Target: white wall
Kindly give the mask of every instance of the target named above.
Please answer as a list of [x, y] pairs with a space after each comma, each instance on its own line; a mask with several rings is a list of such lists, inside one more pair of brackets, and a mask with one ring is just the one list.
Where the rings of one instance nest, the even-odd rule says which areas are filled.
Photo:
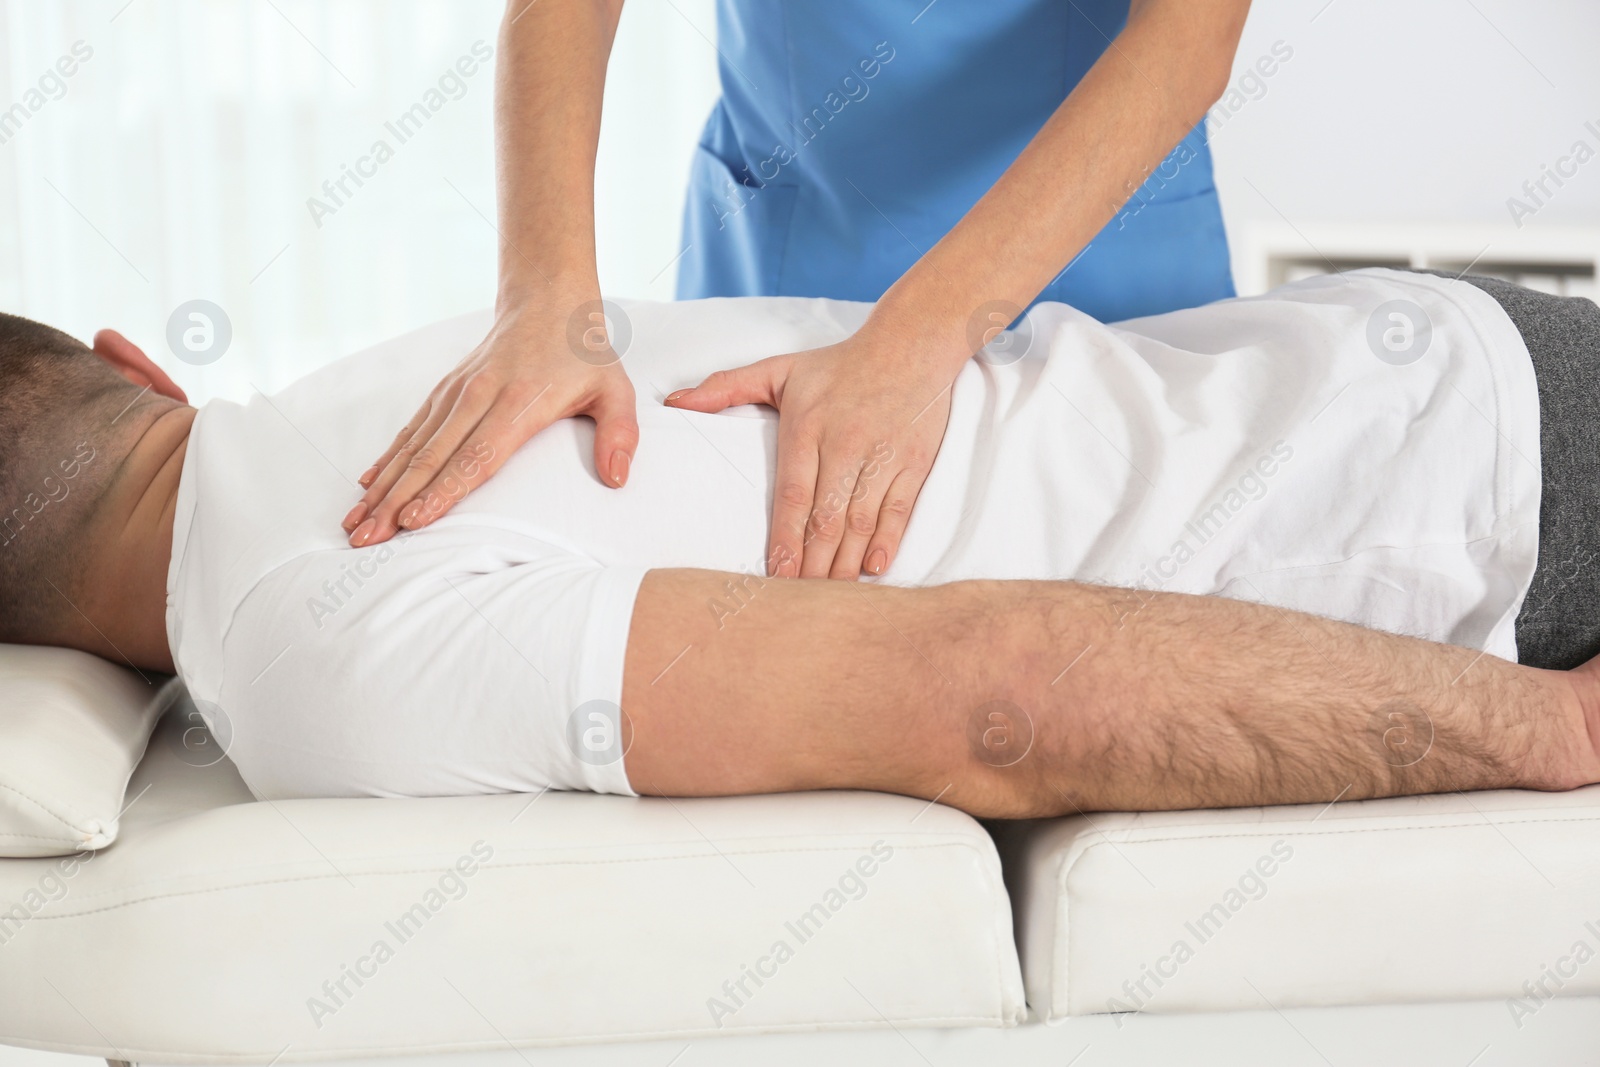
[[676, 260], [682, 250], [681, 218], [691, 159], [705, 119], [718, 95], [713, 0], [636, 0], [625, 7], [610, 67], [596, 178], [597, 248], [603, 289], [610, 295], [672, 300], [676, 278]]
[[[482, 72], [344, 208], [315, 227], [305, 202], [478, 38], [493, 43], [500, 10], [496, 0], [358, 0], [221, 5], [194, 0], [81, 0], [73, 5], [0, 1], [0, 101], [15, 101], [79, 39], [95, 53], [0, 151], [0, 306], [57, 324], [81, 336], [114, 324], [158, 352], [169, 312], [183, 300], [206, 296], [226, 308], [236, 328], [233, 354], [209, 369], [164, 361], [198, 398], [272, 388], [337, 355], [421, 323], [491, 302], [495, 235], [479, 213], [493, 217], [490, 79]], [[1585, 135], [1584, 120], [1600, 121], [1600, 4], [1587, 0], [1260, 0], [1249, 20], [1236, 76], [1282, 39], [1295, 53], [1213, 136], [1227, 219], [1242, 251], [1254, 226], [1417, 223], [1490, 226], [1514, 235], [1505, 201]], [[715, 93], [712, 0], [637, 0], [627, 6], [613, 64], [597, 177], [601, 279], [611, 294], [667, 298], [673, 288], [683, 190], [693, 142]], [[1531, 229], [1600, 224], [1600, 160], [1588, 164], [1526, 225]]]
[[[1265, 84], [1265, 91], [1213, 128], [1212, 142], [1227, 223], [1241, 239], [1253, 225], [1390, 224], [1482, 225], [1490, 228], [1489, 240], [1515, 241], [1517, 231], [1505, 202], [1581, 138], [1600, 151], [1600, 2], [1579, 0], [1257, 0], [1235, 66], [1235, 82], [1280, 39], [1294, 54]], [[1595, 158], [1561, 188], [1525, 227], [1600, 226], [1600, 158]]]
[[[225, 5], [196, 0], [109, 0], [64, 5], [0, 1], [0, 109], [22, 98], [77, 41], [93, 53], [0, 149], [0, 308], [41, 319], [86, 338], [102, 326], [116, 326], [149, 349], [196, 399], [273, 389], [331, 358], [424, 323], [491, 304], [496, 246], [491, 125], [492, 70], [481, 70], [334, 213], [314, 221], [306, 202], [385, 135], [384, 124], [418, 101], [477, 40], [493, 47], [501, 9], [496, 0], [283, 0]], [[690, 152], [716, 91], [711, 0], [649, 0], [628, 5], [617, 40], [597, 177], [602, 283], [614, 294], [670, 298]], [[177, 305], [197, 297], [223, 306], [234, 327], [234, 348], [211, 367], [193, 368], [162, 351], [166, 319]]]

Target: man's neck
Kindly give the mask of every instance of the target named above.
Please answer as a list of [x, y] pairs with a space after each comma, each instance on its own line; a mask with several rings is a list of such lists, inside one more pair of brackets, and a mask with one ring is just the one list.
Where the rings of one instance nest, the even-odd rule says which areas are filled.
[[83, 595], [76, 606], [78, 646], [108, 659], [143, 669], [173, 673], [174, 665], [165, 627], [166, 591], [178, 484], [196, 408], [169, 402], [165, 409], [151, 416], [141, 435], [123, 460], [89, 528], [91, 549]]

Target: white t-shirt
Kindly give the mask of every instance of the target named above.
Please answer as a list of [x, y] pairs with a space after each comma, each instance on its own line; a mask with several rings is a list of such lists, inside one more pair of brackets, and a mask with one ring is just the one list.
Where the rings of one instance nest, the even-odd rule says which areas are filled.
[[[828, 300], [750, 298], [626, 306], [633, 337], [622, 362], [637, 386], [641, 440], [626, 488], [604, 488], [593, 471], [589, 420], [561, 421], [521, 449], [495, 477], [431, 526], [386, 545], [351, 550], [338, 523], [362, 492], [355, 482], [438, 380], [487, 332], [487, 312], [441, 322], [329, 365], [270, 398], [205, 405], [196, 418], [179, 491], [166, 620], [177, 666], [201, 708], [218, 719], [243, 777], [260, 796], [452, 794], [561, 788], [631, 793], [622, 764], [581, 759], [571, 740], [574, 717], [594, 700], [617, 704], [635, 589], [649, 567], [700, 567], [762, 575], [775, 455], [775, 413], [750, 406], [711, 416], [662, 407], [660, 398], [717, 370], [847, 337], [870, 307]], [[1108, 326], [1057, 303], [1031, 311], [1026, 355], [1005, 366], [975, 358], [957, 378], [946, 436], [887, 580], [915, 586], [966, 578], [1065, 578], [1257, 600], [1515, 657], [1513, 625], [1535, 565], [1540, 486], [1537, 386], [1523, 340], [1492, 298], [1467, 283], [1382, 269], [1292, 284], [1270, 294]], [[1401, 299], [1425, 310], [1432, 329], [1423, 356], [1401, 366], [1377, 358], [1368, 338], [1390, 328], [1384, 304]], [[740, 603], [734, 588], [707, 612], [725, 617]]]

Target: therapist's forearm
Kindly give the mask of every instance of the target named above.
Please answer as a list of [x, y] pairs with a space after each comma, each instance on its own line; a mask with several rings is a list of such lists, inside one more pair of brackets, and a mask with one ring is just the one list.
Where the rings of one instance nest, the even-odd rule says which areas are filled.
[[498, 310], [505, 312], [531, 302], [553, 299], [567, 302], [598, 295], [593, 198], [594, 169], [606, 68], [623, 0], [510, 0], [499, 32], [495, 116], [499, 228], [500, 237]]
[[952, 373], [972, 354], [968, 325], [973, 312], [987, 302], [1002, 301], [1021, 307], [1031, 302], [1118, 212], [1149, 175], [1198, 122], [1224, 90], [1249, 0], [1135, 0], [1127, 26], [1016, 160], [961, 221], [890, 288], [880, 302], [873, 325], [889, 335], [913, 338], [919, 351], [949, 362]]

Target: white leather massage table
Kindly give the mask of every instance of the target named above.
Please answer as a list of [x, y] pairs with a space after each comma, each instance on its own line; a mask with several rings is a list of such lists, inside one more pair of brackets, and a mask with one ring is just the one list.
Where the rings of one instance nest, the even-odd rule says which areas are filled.
[[[1591, 1063], [1600, 1047], [1600, 958], [1575, 968], [1558, 997], [1514, 1013], [1507, 1003], [1582, 940], [1600, 950], [1600, 789], [1553, 795], [1505, 792], [1303, 807], [1070, 818], [994, 829], [942, 805], [877, 794], [839, 793], [680, 801], [566, 794], [395, 800], [254, 801], [227, 760], [199, 768], [179, 757], [191, 707], [183, 700], [163, 720], [129, 786], [119, 839], [78, 869], [61, 895], [0, 941], [0, 1043], [151, 1064], [257, 1064], [403, 1057], [420, 1064], [545, 1065], [862, 1064], [1407, 1063]], [[0, 859], [0, 911], [38, 885], [51, 859]], [[863, 889], [830, 897], [848, 871]]]

